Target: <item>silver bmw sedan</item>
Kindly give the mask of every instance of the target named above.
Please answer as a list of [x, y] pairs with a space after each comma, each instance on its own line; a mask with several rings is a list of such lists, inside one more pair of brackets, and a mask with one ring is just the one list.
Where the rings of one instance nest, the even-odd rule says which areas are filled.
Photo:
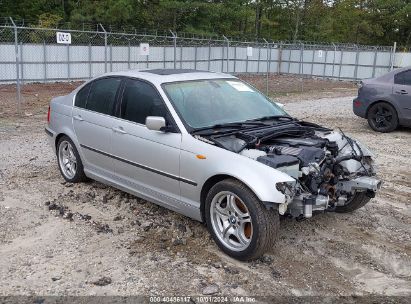
[[72, 183], [93, 179], [112, 186], [205, 223], [218, 246], [229, 255], [242, 261], [257, 258], [272, 247], [278, 234], [281, 214], [303, 220], [324, 211], [350, 212], [362, 207], [376, 194], [382, 182], [376, 177], [373, 154], [366, 146], [340, 132], [293, 118], [278, 105], [249, 85], [231, 75], [191, 70], [151, 70], [119, 72], [102, 75], [85, 83], [68, 95], [54, 98], [50, 104], [46, 131], [51, 145], [56, 153], [58, 166], [65, 180]]

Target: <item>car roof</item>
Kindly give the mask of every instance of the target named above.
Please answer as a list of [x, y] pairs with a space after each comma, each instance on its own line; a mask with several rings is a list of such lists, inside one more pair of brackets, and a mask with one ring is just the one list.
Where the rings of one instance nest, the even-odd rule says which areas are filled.
[[148, 69], [144, 70], [130, 70], [118, 72], [113, 72], [104, 74], [96, 78], [107, 76], [122, 76], [133, 77], [149, 81], [155, 84], [160, 84], [169, 82], [184, 81], [206, 79], [237, 78], [229, 74], [204, 71], [197, 70], [191, 69]]

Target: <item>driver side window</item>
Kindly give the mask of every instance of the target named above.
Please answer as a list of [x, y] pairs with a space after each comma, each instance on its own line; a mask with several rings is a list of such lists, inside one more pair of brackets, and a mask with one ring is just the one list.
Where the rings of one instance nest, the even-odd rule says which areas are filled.
[[167, 119], [167, 111], [162, 99], [156, 90], [149, 84], [143, 81], [131, 79], [127, 79], [126, 82], [122, 98], [120, 117], [123, 119], [145, 125], [146, 116], [161, 116]]

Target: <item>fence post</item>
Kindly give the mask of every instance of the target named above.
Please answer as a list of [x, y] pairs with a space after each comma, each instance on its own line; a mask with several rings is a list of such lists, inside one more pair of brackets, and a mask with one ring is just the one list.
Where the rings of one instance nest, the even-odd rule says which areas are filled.
[[375, 76], [376, 68], [377, 52], [377, 47], [374, 47], [374, 52], [373, 67], [372, 78], [376, 77]]
[[[282, 42], [280, 41], [278, 53], [277, 68], [277, 75], [280, 75], [281, 71], [282, 57]], [[270, 57], [271, 55], [271, 50], [270, 52]]]
[[328, 49], [326, 49], [325, 52], [324, 62], [323, 69], [322, 78], [325, 79], [326, 70], [327, 62], [328, 53]]
[[92, 51], [91, 43], [90, 41], [88, 49], [89, 53], [88, 55], [89, 63], [89, 77], [91, 80], [92, 76], [92, 54], [91, 50]]
[[397, 44], [395, 41], [394, 43], [391, 54], [390, 63], [390, 71], [392, 71], [394, 66], [395, 59], [396, 49]]
[[104, 47], [105, 47], [104, 51], [105, 65], [104, 63], [105, 69], [105, 73], [107, 73], [107, 33], [102, 24], [100, 23], [99, 25], [102, 29], [104, 33]]
[[47, 67], [46, 62], [47, 58], [46, 60], [47, 52], [46, 47], [45, 40], [43, 40], [43, 66], [44, 72], [43, 70], [44, 74], [44, 80], [45, 84], [47, 80]]
[[234, 74], [236, 73], [236, 69], [237, 53], [237, 46], [234, 46], [234, 52], [233, 67], [233, 72]]
[[165, 70], [166, 66], [166, 47], [167, 46], [163, 45], [163, 67]]
[[292, 50], [294, 49], [290, 48], [289, 47], [289, 52], [288, 63], [287, 74], [290, 74], [291, 58]]
[[20, 59], [21, 75], [21, 84], [24, 85], [24, 63], [23, 58], [24, 60], [23, 49], [23, 44], [24, 43], [20, 42]]
[[335, 66], [336, 51], [337, 51], [336, 45], [333, 43], [332, 44], [334, 47], [334, 54], [333, 58], [332, 71], [332, 78], [334, 78]]
[[223, 45], [221, 48], [222, 53], [221, 62], [222, 63], [221, 70], [222, 74], [224, 71], [224, 51], [225, 47]]
[[211, 41], [209, 41], [208, 56], [208, 71], [210, 71], [210, 67], [211, 55]]
[[182, 69], [183, 61], [183, 45], [180, 45], [180, 69]]
[[340, 81], [341, 77], [341, 72], [343, 57], [343, 50], [341, 49], [340, 53], [340, 57], [339, 70], [338, 78]]
[[312, 52], [312, 59], [311, 64], [310, 75], [312, 78], [313, 74], [313, 70], [315, 57], [315, 49], [313, 49]]
[[260, 72], [260, 67], [261, 51], [261, 47], [259, 43], [258, 45], [258, 54], [257, 69], [257, 74], [261, 73]]
[[[247, 53], [246, 56], [247, 54], [246, 59], [246, 73], [248, 73], [248, 67], [249, 57]], [[248, 47], [248, 44], [247, 45]]]
[[18, 39], [17, 25], [13, 22], [15, 21], [10, 17], [9, 17], [14, 29], [15, 46], [16, 66], [16, 78], [17, 96], [17, 100], [18, 114], [21, 114], [21, 95], [20, 80], [19, 61]]
[[304, 48], [304, 43], [300, 43], [300, 66], [299, 70], [301, 77], [301, 92], [305, 91], [304, 90], [304, 81], [303, 72], [304, 74], [303, 67], [304, 69], [303, 64]]
[[[128, 69], [131, 69], [131, 44], [129, 40], [128, 45]], [[164, 67], [165, 69], [165, 66]]]
[[356, 54], [355, 63], [354, 78], [356, 81], [358, 78], [358, 72], [359, 56], [359, 49], [357, 44], [356, 46]]
[[172, 35], [174, 48], [174, 69], [176, 69], [176, 56], [177, 40], [177, 33], [172, 32], [174, 31], [169, 30]]
[[229, 70], [229, 48], [230, 46], [229, 41], [226, 36], [223, 35], [223, 37], [227, 44], [226, 47], [227, 48], [226, 55], [227, 56], [226, 59], [226, 63], [227, 67], [226, 71], [228, 74]]
[[70, 51], [69, 46], [71, 45], [67, 44], [67, 80], [70, 81]]
[[193, 50], [195, 50], [194, 55], [194, 68], [196, 71], [197, 67], [197, 45], [195, 45], [195, 49]]
[[110, 51], [110, 72], [112, 72], [113, 71], [112, 66], [112, 52], [113, 54], [112, 49], [112, 44], [110, 44], [110, 49], [109, 47]]
[[266, 56], [266, 94], [268, 97], [269, 89], [269, 54], [271, 57], [271, 52], [269, 44], [267, 40], [263, 38], [263, 39], [266, 44], [267, 49]]

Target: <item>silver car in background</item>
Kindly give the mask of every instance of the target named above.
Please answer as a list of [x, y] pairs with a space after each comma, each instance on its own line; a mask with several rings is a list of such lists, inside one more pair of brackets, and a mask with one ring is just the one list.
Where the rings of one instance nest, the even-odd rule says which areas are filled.
[[367, 119], [370, 126], [373, 130], [380, 132], [391, 132], [401, 125], [411, 127], [411, 66], [403, 68], [397, 69], [377, 78], [361, 80], [358, 95], [353, 102], [353, 111], [356, 115]]
[[57, 157], [59, 169], [67, 182], [80, 182], [90, 178], [110, 185], [205, 223], [218, 246], [230, 256], [242, 260], [257, 258], [272, 247], [278, 234], [280, 214], [303, 219], [312, 217], [314, 213], [327, 211], [350, 212], [365, 205], [375, 195], [381, 184], [376, 177], [373, 154], [363, 145], [340, 132], [336, 132], [324, 127], [292, 118], [280, 107], [255, 89], [231, 75], [189, 70], [174, 70], [161, 69], [110, 73], [88, 81], [68, 95], [54, 98], [50, 104], [46, 132]]

